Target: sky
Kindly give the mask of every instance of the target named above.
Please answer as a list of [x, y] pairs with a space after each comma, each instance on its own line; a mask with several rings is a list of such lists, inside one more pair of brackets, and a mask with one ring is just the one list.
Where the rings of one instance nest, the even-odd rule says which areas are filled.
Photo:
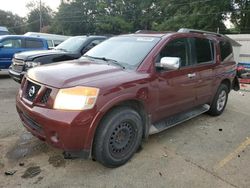
[[[11, 11], [12, 13], [17, 14], [22, 17], [23, 17], [27, 16], [28, 12], [28, 9], [26, 8], [26, 4], [30, 2], [32, 0], [0, 0], [0, 9], [7, 11]], [[57, 9], [60, 4], [60, 1], [62, 0], [41, 0], [44, 3], [54, 10], [54, 11], [57, 10]], [[38, 1], [40, 1], [39, 0], [35, 0]]]

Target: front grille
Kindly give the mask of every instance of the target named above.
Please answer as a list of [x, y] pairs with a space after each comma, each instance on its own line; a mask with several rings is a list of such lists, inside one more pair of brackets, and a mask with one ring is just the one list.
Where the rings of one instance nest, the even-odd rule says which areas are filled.
[[23, 65], [19, 65], [13, 64], [12, 67], [13, 70], [17, 72], [22, 72], [24, 68], [24, 66]]
[[13, 64], [20, 65], [25, 65], [25, 62], [23, 60], [15, 59], [14, 57], [13, 62]]
[[21, 72], [25, 69], [24, 68], [25, 62], [23, 60], [15, 59], [14, 57], [13, 62], [12, 68], [14, 71]]
[[41, 103], [46, 104], [47, 103], [50, 96], [52, 90], [48, 88], [47, 88], [42, 98], [41, 99]]
[[27, 81], [27, 85], [25, 93], [25, 98], [32, 102], [33, 102], [33, 101], [35, 98], [37, 94], [41, 87], [41, 86], [34, 83], [30, 81]]

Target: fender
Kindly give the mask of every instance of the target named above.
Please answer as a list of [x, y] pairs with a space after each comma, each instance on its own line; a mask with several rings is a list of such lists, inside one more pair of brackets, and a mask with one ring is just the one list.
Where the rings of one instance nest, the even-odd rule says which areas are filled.
[[[88, 149], [92, 150], [92, 145], [94, 140], [94, 136], [97, 128], [101, 120], [106, 113], [113, 107], [118, 104], [128, 100], [133, 100], [137, 99], [139, 102], [139, 99], [134, 95], [136, 94], [128, 93], [126, 94], [120, 95], [114, 98], [103, 106], [98, 112], [95, 117], [91, 124], [86, 138], [87, 142], [85, 143], [84, 148], [90, 148]], [[91, 151], [90, 154], [91, 156]]]

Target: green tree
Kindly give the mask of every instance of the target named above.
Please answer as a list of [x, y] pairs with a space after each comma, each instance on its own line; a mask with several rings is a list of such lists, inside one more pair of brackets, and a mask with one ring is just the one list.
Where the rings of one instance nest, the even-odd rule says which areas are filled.
[[25, 31], [26, 30], [25, 19], [17, 15], [10, 12], [5, 11], [1, 10], [0, 11], [0, 25], [8, 27], [9, 31], [14, 34], [23, 34]]
[[[33, 1], [26, 5], [29, 10], [29, 13], [27, 19], [28, 24], [27, 27], [30, 30], [28, 31], [39, 32], [40, 30], [40, 6], [39, 2]], [[43, 27], [47, 27], [51, 24], [52, 20], [54, 14], [50, 7], [49, 7], [43, 3], [41, 5], [42, 24], [42, 29]]]
[[227, 19], [228, 11], [230, 11], [230, 1], [226, 0], [215, 1], [215, 0], [191, 1], [183, 0], [178, 1], [166, 0], [162, 0], [161, 5], [162, 9], [160, 13], [163, 21], [158, 24], [155, 28], [159, 30], [176, 30], [183, 27], [199, 29], [211, 31], [217, 31], [218, 28], [223, 32], [227, 31], [224, 22]]
[[234, 25], [235, 25], [235, 29], [241, 33], [250, 33], [250, 0], [232, 0], [232, 10], [231, 20]]

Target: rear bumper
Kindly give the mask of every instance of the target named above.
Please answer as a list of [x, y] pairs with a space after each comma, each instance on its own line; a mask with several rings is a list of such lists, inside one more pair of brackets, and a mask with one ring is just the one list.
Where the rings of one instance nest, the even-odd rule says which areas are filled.
[[25, 128], [35, 136], [41, 140], [55, 147], [63, 150], [70, 153], [78, 153], [81, 157], [86, 158], [90, 157], [91, 143], [92, 138], [89, 134], [94, 121], [93, 112], [89, 111], [84, 112], [72, 111], [64, 111], [44, 108], [35, 106], [31, 107], [25, 104], [21, 99], [19, 95], [17, 95], [16, 107], [19, 115]]
[[10, 68], [8, 71], [10, 76], [11, 76], [12, 79], [19, 83], [21, 83], [23, 77], [26, 73], [27, 72], [23, 72], [19, 73], [14, 71]]

